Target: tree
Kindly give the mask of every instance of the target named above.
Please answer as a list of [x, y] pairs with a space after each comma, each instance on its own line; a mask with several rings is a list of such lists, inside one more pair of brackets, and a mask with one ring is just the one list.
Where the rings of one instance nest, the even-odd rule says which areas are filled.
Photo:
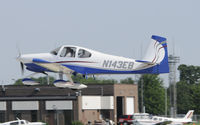
[[188, 66], [184, 64], [183, 64], [179, 66], [178, 69], [180, 73], [180, 81], [184, 81], [188, 83], [189, 84], [198, 84], [200, 79], [200, 66], [194, 66], [192, 65]]
[[196, 113], [200, 113], [200, 108], [199, 104], [200, 98], [200, 80], [200, 66], [198, 66], [188, 65], [190, 66], [183, 64], [179, 66], [178, 69], [180, 73], [180, 80], [177, 84], [177, 110], [179, 114], [184, 114], [189, 110], [194, 109]]
[[23, 85], [22, 80], [23, 79], [19, 79], [15, 81], [14, 85]]
[[[118, 81], [114, 79], [100, 79], [91, 77], [85, 78], [80, 74], [75, 75], [77, 76], [72, 76], [72, 78], [75, 83], [90, 84], [114, 84], [118, 83]], [[47, 78], [45, 77], [40, 77], [38, 78], [30, 78], [33, 79], [33, 80], [38, 82], [42, 85], [47, 85]], [[131, 78], [130, 77], [120, 80], [120, 83], [125, 84], [134, 84], [134, 80]], [[19, 79], [13, 84], [16, 85], [23, 85], [22, 80], [23, 79]], [[54, 77], [49, 77], [49, 80], [50, 84], [54, 84], [52, 83], [56, 80], [55, 79]]]
[[183, 64], [179, 66], [178, 69], [180, 73], [180, 80], [177, 84], [177, 109], [179, 114], [185, 114], [187, 111], [192, 109], [196, 111], [195, 112], [199, 114], [200, 112], [200, 104], [199, 106], [200, 98], [200, 66], [198, 66], [188, 65], [190, 66]]
[[144, 74], [146, 75], [142, 75], [138, 83], [139, 93], [139, 105], [141, 110], [141, 86], [143, 82], [143, 96], [144, 104], [146, 111], [147, 112], [151, 114], [156, 114], [163, 115], [165, 112], [165, 90], [163, 86], [163, 81], [156, 75]]
[[181, 114], [186, 114], [184, 113], [188, 112], [188, 110], [194, 109], [195, 105], [193, 95], [194, 97], [194, 93], [193, 90], [194, 92], [193, 88], [194, 89], [193, 85], [189, 84], [185, 81], [180, 81], [176, 84], [177, 88], [177, 110], [178, 112], [176, 113]]
[[[40, 85], [47, 85], [48, 84], [47, 81], [47, 77], [40, 77], [38, 78], [31, 78], [31, 79], [40, 83]], [[23, 85], [22, 80], [23, 79], [20, 79], [16, 80], [17, 81], [13, 84], [16, 85]], [[53, 84], [53, 83], [55, 80], [55, 78], [50, 76], [49, 79], [49, 83], [52, 84]]]
[[134, 80], [130, 77], [120, 80], [120, 83], [130, 84], [134, 84]]
[[80, 121], [72, 121], [71, 125], [85, 125]]
[[193, 85], [192, 88], [192, 92], [193, 104], [191, 108], [190, 106], [190, 109], [194, 109], [196, 114], [200, 114], [200, 104], [199, 106], [200, 98], [200, 84], [196, 85]]
[[111, 79], [99, 79], [91, 77], [85, 78], [80, 74], [75, 75], [77, 76], [72, 76], [73, 81], [77, 83], [88, 84], [99, 84], [97, 83], [102, 84], [113, 84], [117, 83], [117, 80]]

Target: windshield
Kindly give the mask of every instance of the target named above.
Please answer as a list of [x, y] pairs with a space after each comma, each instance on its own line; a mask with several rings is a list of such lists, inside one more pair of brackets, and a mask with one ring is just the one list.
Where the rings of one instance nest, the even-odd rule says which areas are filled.
[[60, 47], [58, 48], [57, 48], [51, 51], [50, 53], [54, 55], [57, 55], [61, 47]]
[[61, 52], [60, 55], [60, 57], [75, 57], [76, 53], [76, 48], [74, 47], [64, 47]]

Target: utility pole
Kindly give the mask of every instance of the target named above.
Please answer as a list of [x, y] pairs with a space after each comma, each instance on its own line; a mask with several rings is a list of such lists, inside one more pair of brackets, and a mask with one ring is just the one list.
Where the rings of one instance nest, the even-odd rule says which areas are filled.
[[143, 78], [141, 77], [142, 78], [141, 81], [141, 112], [144, 113], [144, 103], [143, 90]]
[[[140, 96], [141, 97], [140, 100], [139, 104], [142, 104], [140, 105], [142, 106], [138, 107], [140, 112], [143, 113], [145, 112], [144, 99], [144, 82], [142, 76], [142, 75], [135, 74], [135, 81], [137, 81], [138, 88], [138, 92], [139, 90], [141, 91], [139, 92], [138, 93], [138, 100]], [[139, 84], [139, 79], [141, 80], [140, 83], [140, 87]]]
[[167, 88], [165, 86], [165, 117], [167, 117]]
[[174, 55], [169, 55], [168, 59], [169, 61], [169, 68], [170, 70], [169, 75], [169, 79], [170, 95], [170, 113], [171, 117], [176, 117], [177, 111], [177, 99], [176, 84], [176, 64], [179, 63], [180, 59], [180, 57], [176, 56], [173, 54]]

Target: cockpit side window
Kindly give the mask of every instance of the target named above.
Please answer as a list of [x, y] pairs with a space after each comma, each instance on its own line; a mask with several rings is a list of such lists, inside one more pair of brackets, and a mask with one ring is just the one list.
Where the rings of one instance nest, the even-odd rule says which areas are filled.
[[75, 57], [76, 49], [75, 47], [64, 47], [62, 51], [61, 52], [60, 57]]
[[50, 53], [54, 55], [57, 55], [61, 47], [60, 47], [58, 48], [57, 48], [51, 51]]
[[87, 58], [91, 57], [91, 53], [83, 49], [79, 49], [78, 53], [78, 57], [81, 58]]
[[25, 122], [23, 121], [21, 121], [21, 125], [25, 125]]

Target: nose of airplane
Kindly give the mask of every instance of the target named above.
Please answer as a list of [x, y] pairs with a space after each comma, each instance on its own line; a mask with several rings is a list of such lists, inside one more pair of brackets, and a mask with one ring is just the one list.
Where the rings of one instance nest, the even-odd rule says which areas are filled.
[[22, 61], [21, 55], [20, 55], [15, 59], [20, 62]]
[[23, 54], [25, 55], [19, 55], [17, 58], [18, 61], [24, 63], [32, 62], [32, 58], [34, 58], [28, 54]]

